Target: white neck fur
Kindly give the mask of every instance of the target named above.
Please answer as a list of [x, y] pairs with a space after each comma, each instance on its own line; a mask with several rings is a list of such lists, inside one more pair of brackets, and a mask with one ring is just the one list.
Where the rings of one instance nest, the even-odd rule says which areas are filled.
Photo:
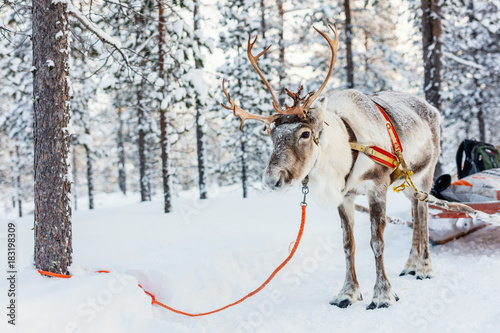
[[334, 209], [338, 207], [342, 201], [344, 196], [343, 190], [345, 186], [345, 178], [351, 169], [352, 161], [352, 157], [347, 130], [341, 118], [332, 112], [325, 111], [323, 129], [319, 141], [317, 158], [314, 166], [309, 173], [311, 193], [320, 206], [329, 209]]

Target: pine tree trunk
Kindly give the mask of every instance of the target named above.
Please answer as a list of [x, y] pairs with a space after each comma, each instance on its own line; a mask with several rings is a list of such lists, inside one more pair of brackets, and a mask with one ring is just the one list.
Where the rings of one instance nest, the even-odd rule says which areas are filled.
[[244, 132], [242, 132], [240, 137], [241, 143], [241, 151], [242, 153], [241, 158], [242, 184], [243, 198], [247, 198], [247, 174], [246, 155], [245, 140], [244, 136]]
[[14, 209], [15, 207], [15, 202], [17, 199], [18, 211], [18, 216], [21, 217], [23, 216], [22, 209], [22, 197], [21, 176], [21, 172], [22, 174], [20, 159], [19, 150], [19, 146], [16, 145], [16, 151], [15, 149], [16, 154], [15, 163], [15, 185], [16, 191], [15, 189]]
[[10, 150], [9, 153], [10, 158], [11, 162], [12, 169], [11, 178], [12, 196], [11, 195], [12, 207], [13, 209], [16, 208], [16, 197], [15, 190], [14, 190], [16, 187], [16, 176], [15, 178], [16, 170], [16, 166], [14, 162], [13, 162], [15, 158], [12, 150]]
[[350, 89], [354, 88], [354, 68], [353, 64], [352, 43], [352, 26], [351, 19], [350, 0], [344, 0], [344, 6], [346, 19], [345, 23], [346, 37], [346, 48], [347, 70], [347, 88]]
[[[171, 211], [171, 202], [170, 183], [168, 165], [169, 160], [168, 149], [167, 123], [166, 106], [162, 106], [162, 101], [160, 101], [160, 114], [161, 148], [162, 170], [163, 189], [164, 199], [164, 212], [167, 213]], [[162, 99], [166, 97], [165, 89], [166, 87], [166, 75], [164, 66], [165, 56], [165, 34], [166, 26], [163, 4], [159, 0], [159, 24], [158, 28], [159, 36], [159, 74], [160, 78], [164, 79], [165, 83], [161, 89], [161, 93]]]
[[[243, 198], [247, 198], [247, 170], [246, 157], [245, 136], [245, 128], [243, 128], [241, 132], [240, 138], [241, 158], [241, 176], [242, 186]], [[242, 87], [242, 83], [240, 79], [238, 79], [238, 83], [239, 91], [241, 91]], [[240, 51], [241, 47], [239, 47], [238, 50], [238, 54], [240, 54]]]
[[366, 30], [364, 33], [364, 37], [365, 41], [364, 42], [365, 50], [365, 54], [364, 58], [365, 62], [365, 73], [366, 77], [368, 77], [369, 67], [369, 60], [368, 55], [370, 50], [369, 49], [369, 38], [368, 33]]
[[[89, 208], [90, 210], [94, 209], [94, 193], [93, 178], [93, 174], [92, 157], [91, 150], [85, 145], [86, 156], [87, 172], [88, 197], [89, 203]], [[90, 135], [90, 132], [88, 128], [85, 128], [85, 134]]]
[[[196, 107], [196, 119], [195, 117], [196, 125], [197, 151], [198, 168], [198, 172], [199, 194], [200, 199], [207, 199], [206, 184], [205, 155], [204, 140], [203, 124], [201, 119], [202, 113], [200, 102], [196, 97], [195, 109]], [[199, 0], [195, 0], [193, 15], [194, 27], [194, 31], [200, 30], [199, 21]], [[195, 59], [195, 68], [198, 69], [204, 68], [201, 59]]]
[[422, 29], [424, 69], [424, 90], [427, 101], [439, 110], [441, 109], [441, 70], [442, 66], [441, 61], [441, 41], [439, 40], [441, 35], [441, 29], [440, 8], [438, 4], [439, 0], [422, 0]]
[[[20, 198], [18, 201], [18, 215], [19, 217], [23, 217], [22, 204], [22, 202]], [[18, 180], [20, 183], [20, 176], [18, 176]]]
[[126, 183], [125, 160], [125, 155], [123, 135], [123, 121], [122, 114], [123, 110], [120, 106], [118, 109], [118, 114], [119, 126], [117, 135], [118, 157], [118, 178], [120, 190], [125, 196], [127, 191]]
[[21, 217], [23, 216], [22, 206], [21, 193], [21, 174], [19, 173], [17, 177], [17, 190], [18, 208], [18, 216]]
[[484, 115], [482, 108], [482, 103], [478, 103], [477, 107], [478, 105], [479, 110], [477, 114], [478, 124], [479, 136], [479, 140], [483, 142], [487, 142], [486, 133], [486, 129]]
[[196, 123], [197, 145], [198, 172], [199, 186], [199, 195], [200, 199], [207, 199], [206, 184], [206, 178], [205, 159], [204, 138], [203, 125], [201, 121], [201, 111], [199, 105], [197, 105], [196, 116]]
[[[479, 110], [476, 115], [478, 123], [479, 140], [486, 143], [486, 132], [485, 115], [483, 109], [483, 100], [482, 93], [483, 89], [480, 88], [480, 84], [477, 78], [474, 77], [473, 81], [474, 85], [472, 91], [474, 95], [473, 99], [475, 103], [475, 105]], [[474, 0], [469, 0], [467, 7], [469, 13], [468, 18], [470, 26], [474, 25], [473, 21], [478, 21], [475, 16], [474, 5]], [[477, 48], [472, 50], [472, 55], [475, 62], [478, 63], [478, 52]], [[471, 40], [476, 40], [477, 36], [477, 30], [473, 28], [471, 35]], [[479, 96], [475, 93], [475, 92], [479, 92]]]
[[[284, 28], [284, 13], [283, 0], [277, 0], [277, 4], [279, 13], [279, 61], [280, 64], [279, 69], [279, 75], [280, 87], [282, 88], [285, 84], [286, 73], [285, 52]], [[284, 104], [285, 97], [283, 95], [279, 100], [282, 105]]]
[[150, 200], [149, 193], [149, 182], [147, 168], [146, 140], [145, 121], [145, 117], [143, 105], [143, 94], [144, 82], [143, 80], [138, 88], [137, 86], [137, 106], [138, 128], [138, 144], [140, 180], [140, 186], [141, 200], [142, 202]]
[[34, 256], [36, 268], [62, 274], [68, 274], [68, 267], [71, 263], [72, 243], [70, 195], [71, 184], [68, 176], [69, 168], [68, 153], [69, 155], [70, 136], [68, 132], [69, 116], [69, 88], [67, 80], [69, 74], [68, 15], [66, 2], [55, 3], [51, 0], [39, 0], [32, 3], [32, 32], [33, 54], [34, 135], [34, 201], [35, 205], [34, 218], [34, 227], [35, 241]]
[[[422, 33], [423, 49], [424, 71], [424, 92], [427, 101], [439, 110], [441, 110], [441, 70], [442, 66], [441, 61], [441, 41], [439, 40], [441, 35], [441, 16], [439, 4], [439, 0], [422, 0]], [[434, 179], [442, 173], [442, 163], [439, 159], [435, 171]]]
[[[265, 41], [266, 35], [267, 25], [266, 27], [265, 10], [265, 5], [264, 0], [260, 0], [261, 19], [261, 28], [262, 40]], [[266, 58], [266, 53], [264, 53], [263, 57]]]
[[[150, 185], [147, 156], [148, 156], [147, 152], [146, 127], [146, 119], [144, 102], [145, 82], [145, 78], [143, 77], [139, 85], [136, 86], [136, 93], [138, 132], [138, 138], [137, 142], [138, 146], [139, 164], [139, 178], [140, 184], [141, 202], [150, 201]], [[136, 29], [136, 47], [139, 47], [142, 42], [143, 34], [144, 33], [143, 29], [146, 17], [142, 15], [143, 9], [141, 9], [135, 13], [134, 18]], [[139, 67], [143, 67], [146, 60], [142, 60], [139, 64]], [[148, 6], [148, 2], [143, 5]]]
[[78, 194], [77, 190], [78, 180], [77, 168], [76, 157], [76, 150], [77, 149], [73, 148], [72, 157], [72, 170], [73, 182], [72, 186], [74, 210], [76, 211], [77, 209], [77, 204], [78, 198], [77, 194]]

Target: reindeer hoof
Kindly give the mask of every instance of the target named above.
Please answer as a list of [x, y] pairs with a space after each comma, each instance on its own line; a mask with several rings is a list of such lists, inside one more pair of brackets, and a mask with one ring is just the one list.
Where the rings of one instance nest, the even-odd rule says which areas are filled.
[[350, 300], [346, 299], [343, 300], [339, 302], [337, 301], [331, 301], [330, 304], [333, 305], [334, 305], [340, 308], [346, 308], [351, 305], [352, 305], [352, 302]]
[[400, 274], [399, 276], [412, 275], [414, 276], [416, 274], [415, 270], [411, 270], [409, 271], [403, 270]]
[[430, 279], [434, 277], [433, 276], [432, 272], [419, 272], [416, 277], [417, 281], [418, 280]]
[[393, 305], [388, 302], [384, 302], [377, 304], [377, 303], [373, 301], [365, 308], [368, 310], [372, 310], [377, 308], [381, 309], [382, 308], [388, 308], [392, 306]]
[[[381, 309], [382, 308], [388, 308], [392, 306], [393, 305], [391, 302], [385, 301], [378, 303], [378, 304], [374, 301], [373, 301], [365, 308], [368, 310], [372, 310], [377, 308]], [[399, 301], [399, 297], [398, 296], [394, 294], [395, 300], [396, 302]]]
[[403, 271], [401, 272], [400, 276], [411, 275], [416, 276], [416, 280], [421, 280], [433, 277], [433, 273], [432, 264], [430, 258], [424, 258], [421, 256], [417, 256], [415, 251], [411, 251], [410, 255]]
[[346, 308], [351, 305], [355, 302], [363, 299], [362, 295], [359, 289], [359, 287], [358, 287], [351, 290], [347, 291], [344, 290], [339, 293], [340, 294], [329, 303], [332, 305], [334, 305], [340, 308]]
[[417, 280], [421, 280], [428, 279], [432, 278], [434, 276], [432, 266], [430, 259], [425, 259], [419, 258], [418, 260], [412, 263], [409, 267], [405, 267], [401, 273], [400, 276], [411, 275], [415, 276]]
[[400, 298], [396, 294], [389, 290], [388, 292], [379, 294], [378, 296], [374, 296], [371, 303], [365, 308], [368, 310], [372, 310], [378, 308], [388, 308], [395, 304], [399, 299]]

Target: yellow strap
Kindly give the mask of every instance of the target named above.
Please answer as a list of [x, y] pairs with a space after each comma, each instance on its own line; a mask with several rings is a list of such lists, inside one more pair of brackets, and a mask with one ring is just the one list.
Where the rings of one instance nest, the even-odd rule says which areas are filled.
[[[354, 142], [350, 142], [351, 149], [358, 151], [359, 151], [370, 157], [371, 156], [375, 157], [384, 161], [388, 163], [389, 164], [393, 165], [393, 169], [397, 168], [399, 166], [399, 162], [395, 159], [389, 157], [375, 150], [370, 147], [359, 144]], [[387, 167], [385, 164], [380, 164], [383, 165]], [[374, 160], [374, 162], [378, 162], [376, 161]]]
[[399, 155], [402, 153], [401, 147], [399, 145], [398, 141], [396, 137], [396, 133], [392, 130], [393, 126], [390, 122], [387, 122], [386, 125], [392, 143], [396, 154]]
[[[398, 143], [395, 132], [391, 130], [391, 126], [394, 126], [389, 122], [387, 122], [388, 133], [394, 148], [395, 159], [392, 158], [375, 150], [370, 147], [359, 144], [355, 142], [350, 142], [351, 149], [361, 152], [368, 156], [372, 156], [384, 161], [389, 164], [394, 165], [393, 172], [391, 175], [391, 183], [404, 174], [404, 182], [398, 186], [394, 186], [393, 190], [398, 193], [410, 187], [416, 192], [418, 191], [411, 178], [413, 176], [413, 172], [409, 169], [403, 157], [402, 150]], [[373, 161], [387, 167], [387, 165], [381, 163], [373, 159]]]

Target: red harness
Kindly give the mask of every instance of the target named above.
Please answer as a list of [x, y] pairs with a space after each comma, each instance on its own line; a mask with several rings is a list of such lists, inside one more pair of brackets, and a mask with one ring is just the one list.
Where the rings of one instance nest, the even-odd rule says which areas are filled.
[[377, 161], [375, 157], [370, 157], [374, 160], [381, 164], [391, 168], [397, 167], [399, 164], [398, 155], [403, 152], [403, 148], [400, 141], [399, 136], [391, 120], [383, 108], [376, 103], [375, 104], [381, 113], [384, 117], [386, 121], [386, 125], [389, 136], [391, 139], [392, 149], [392, 153], [389, 152], [381, 148], [377, 147], [372, 148], [392, 159], [394, 163], [386, 164], [385, 161]]
[[348, 132], [350, 144], [353, 154], [353, 161], [351, 170], [346, 177], [346, 183], [351, 173], [358, 156], [358, 152], [362, 152], [375, 162], [392, 170], [391, 179], [391, 183], [402, 175], [401, 170], [398, 168], [401, 163], [403, 150], [399, 136], [395, 128], [393, 123], [383, 108], [374, 102], [386, 121], [386, 127], [391, 140], [392, 152], [388, 151], [376, 146], [365, 146], [357, 143], [356, 135], [350, 126], [343, 120]]

